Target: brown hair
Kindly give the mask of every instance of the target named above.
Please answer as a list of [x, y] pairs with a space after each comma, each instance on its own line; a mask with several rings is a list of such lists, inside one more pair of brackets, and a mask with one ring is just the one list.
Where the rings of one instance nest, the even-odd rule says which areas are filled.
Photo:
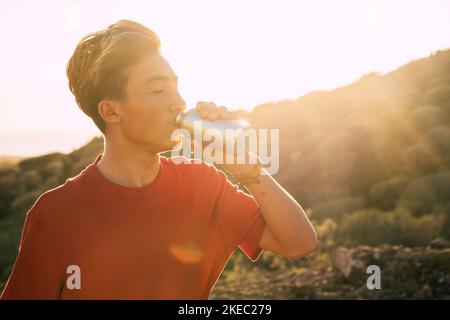
[[149, 53], [160, 50], [160, 41], [156, 33], [136, 22], [128, 20], [121, 20], [105, 29], [88, 34], [81, 39], [67, 65], [66, 72], [69, 82], [69, 88], [74, 95], [77, 103], [81, 110], [92, 119], [98, 128], [105, 134], [105, 123], [98, 112], [98, 103], [104, 99], [112, 99], [123, 100], [127, 97], [125, 90], [128, 77], [127, 68], [137, 64], [143, 56]]

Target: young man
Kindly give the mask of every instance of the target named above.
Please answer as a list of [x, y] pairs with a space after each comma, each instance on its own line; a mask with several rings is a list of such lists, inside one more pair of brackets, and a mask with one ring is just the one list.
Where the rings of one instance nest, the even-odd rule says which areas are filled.
[[[252, 196], [245, 194], [228, 181], [224, 173], [205, 163], [180, 163], [158, 154], [175, 147], [170, 135], [176, 127], [175, 120], [177, 114], [185, 109], [185, 103], [177, 90], [177, 78], [169, 64], [160, 53], [160, 41], [155, 33], [136, 22], [121, 20], [104, 30], [87, 35], [78, 44], [67, 66], [67, 73], [70, 88], [80, 108], [94, 121], [105, 137], [104, 153], [77, 176], [67, 180], [63, 185], [43, 194], [28, 212], [15, 265], [2, 295], [2, 299], [206, 299], [233, 251], [239, 246], [252, 261], [256, 261], [264, 249], [292, 258], [303, 256], [314, 250], [316, 243], [315, 231], [301, 207], [270, 175], [261, 175], [259, 165], [235, 164], [225, 166], [233, 175], [250, 176], [259, 180], [250, 179], [246, 186]], [[212, 120], [236, 118], [236, 114], [212, 103], [199, 102], [197, 108], [203, 118]]]

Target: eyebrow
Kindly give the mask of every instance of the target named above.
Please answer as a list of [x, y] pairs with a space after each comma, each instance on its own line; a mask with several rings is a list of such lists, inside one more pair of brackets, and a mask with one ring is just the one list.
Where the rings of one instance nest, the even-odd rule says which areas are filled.
[[159, 80], [163, 80], [168, 81], [173, 80], [176, 84], [178, 81], [178, 77], [176, 76], [171, 77], [171, 78], [166, 76], [160, 75], [149, 78], [145, 81], [144, 86], [145, 86], [154, 81]]

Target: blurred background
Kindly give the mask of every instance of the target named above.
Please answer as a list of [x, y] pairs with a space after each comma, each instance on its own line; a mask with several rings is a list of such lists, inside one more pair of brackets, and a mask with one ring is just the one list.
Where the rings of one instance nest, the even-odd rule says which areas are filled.
[[[202, 99], [243, 111], [255, 128], [280, 128], [280, 171], [275, 177], [297, 200], [307, 212], [317, 229], [320, 242], [318, 250], [306, 258], [289, 260], [266, 251], [257, 263], [251, 264], [238, 249], [213, 290], [212, 298], [329, 299], [450, 298], [450, 39], [450, 1], [286, 1], [195, 1], [1, 1], [0, 84], [1, 113], [0, 122], [0, 291], [8, 277], [15, 259], [25, 214], [40, 194], [63, 183], [68, 177], [76, 175], [102, 151], [103, 141], [94, 124], [79, 110], [67, 85], [65, 66], [82, 35], [104, 28], [120, 19], [136, 20], [154, 30], [162, 40], [162, 52], [178, 75], [181, 93], [190, 107]], [[382, 290], [367, 290], [366, 266], [380, 265]]]

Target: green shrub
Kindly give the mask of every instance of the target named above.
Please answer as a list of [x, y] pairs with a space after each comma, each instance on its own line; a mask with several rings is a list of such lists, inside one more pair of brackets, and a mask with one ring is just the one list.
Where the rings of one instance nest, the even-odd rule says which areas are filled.
[[321, 204], [312, 207], [311, 213], [311, 217], [316, 220], [321, 220], [329, 218], [339, 221], [344, 214], [350, 213], [360, 209], [364, 208], [365, 202], [364, 198], [360, 197], [347, 197], [345, 198], [335, 199], [327, 201]]
[[448, 109], [446, 111], [450, 111], [450, 98], [450, 85], [446, 84], [441, 84], [443, 85], [438, 85], [428, 90], [425, 95], [425, 99], [428, 103], [432, 105], [441, 106]]
[[[18, 248], [21, 234], [22, 226], [15, 225], [13, 221], [2, 221], [0, 224], [0, 286], [2, 282], [5, 284], [9, 276], [16, 257], [18, 252]], [[0, 287], [0, 292], [2, 290]]]
[[313, 222], [315, 229], [317, 233], [317, 238], [318, 238], [321, 245], [321, 247], [330, 247], [334, 245], [335, 244], [338, 227], [337, 223], [332, 219], [328, 218], [321, 223], [317, 223]]
[[419, 131], [426, 132], [435, 127], [443, 124], [447, 121], [445, 114], [440, 107], [433, 106], [425, 106], [418, 108], [412, 112], [411, 116], [411, 120], [414, 125]]
[[42, 180], [39, 174], [36, 170], [29, 170], [21, 174], [19, 180], [22, 187], [23, 187], [25, 191], [29, 191], [38, 188], [42, 182]]
[[18, 195], [23, 192], [23, 188], [19, 182], [19, 171], [14, 169], [8, 169], [0, 172], [0, 199], [5, 203], [9, 203], [12, 199]]
[[389, 210], [394, 209], [400, 195], [408, 183], [407, 177], [402, 175], [398, 175], [386, 180], [380, 182], [376, 184], [371, 188], [369, 197], [371, 205], [382, 210]]
[[450, 172], [441, 172], [443, 173], [432, 174], [417, 178], [411, 181], [402, 193], [399, 202], [399, 206], [404, 207], [414, 214], [418, 215], [426, 213], [435, 212], [437, 208], [448, 203], [450, 198]]
[[450, 168], [449, 167], [450, 161], [450, 126], [439, 126], [434, 128], [428, 132], [426, 139], [430, 144], [433, 148], [433, 151], [436, 156], [440, 158], [441, 163], [446, 164], [446, 169]]
[[29, 209], [31, 208], [34, 203], [42, 193], [41, 189], [37, 189], [23, 194], [15, 198], [11, 204], [11, 213], [15, 215], [19, 215], [21, 217], [20, 219], [24, 218]]
[[429, 174], [435, 172], [439, 169], [440, 163], [439, 164], [440, 159], [435, 155], [433, 153], [433, 149], [430, 144], [421, 142], [420, 142], [404, 150], [402, 154], [402, 161], [404, 168], [409, 174], [417, 176], [423, 174]]
[[407, 210], [400, 208], [389, 212], [385, 212], [371, 209], [366, 209], [355, 212], [344, 217], [341, 225], [340, 232], [341, 237], [346, 238], [358, 244], [373, 245], [377, 245], [385, 243], [394, 244], [402, 244], [408, 246], [426, 245], [433, 239], [441, 235], [443, 229], [444, 215], [432, 214], [426, 215], [419, 217], [415, 217]]
[[64, 176], [65, 172], [65, 164], [62, 160], [58, 159], [59, 160], [54, 160], [45, 165], [44, 170], [43, 168], [44, 176], [47, 177], [53, 177], [55, 176], [59, 178], [60, 177]]

